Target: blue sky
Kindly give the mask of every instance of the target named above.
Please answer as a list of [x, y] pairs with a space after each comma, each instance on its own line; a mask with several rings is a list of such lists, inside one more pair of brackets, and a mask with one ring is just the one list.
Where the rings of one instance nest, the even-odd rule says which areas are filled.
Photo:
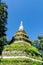
[[0, 1], [1, 3], [1, 0]]
[[8, 5], [8, 23], [7, 28], [8, 26], [8, 31], [6, 32], [7, 34], [7, 38], [9, 39], [13, 38], [12, 37], [18, 30], [21, 20], [23, 21], [24, 29], [30, 38], [32, 40], [36, 39], [39, 34], [42, 34], [43, 36], [43, 0], [1, 0], [7, 3]]

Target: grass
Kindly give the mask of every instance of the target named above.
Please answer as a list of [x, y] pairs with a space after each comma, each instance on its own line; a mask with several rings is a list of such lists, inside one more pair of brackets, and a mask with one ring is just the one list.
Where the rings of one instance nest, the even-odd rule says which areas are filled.
[[[13, 43], [9, 45], [5, 46], [4, 45], [4, 50], [2, 51], [11, 51], [9, 52], [13, 51], [17, 51], [17, 53], [13, 54], [15, 53], [9, 54], [2, 54], [5, 56], [28, 56], [28, 57], [37, 59], [42, 60], [41, 55], [40, 57], [41, 54], [38, 50], [38, 49], [34, 47], [28, 43], [28, 44], [21, 42], [17, 43]], [[22, 59], [18, 58], [20, 59], [16, 59], [12, 58], [14, 59], [1, 59], [0, 65], [42, 65], [42, 63], [34, 61], [32, 61], [28, 59], [24, 59], [20, 58]], [[21, 53], [18, 53], [18, 51], [21, 51]], [[24, 52], [25, 52], [25, 53], [24, 54]]]
[[19, 51], [23, 51], [24, 53], [24, 51], [28, 53], [30, 52], [31, 53], [35, 53], [41, 55], [41, 54], [38, 50], [38, 49], [34, 47], [29, 44], [24, 43], [20, 42], [21, 43], [13, 43], [10, 45], [4, 46], [4, 50], [9, 51], [18, 50]]
[[[5, 46], [4, 45], [4, 50], [2, 51], [10, 51], [10, 53], [4, 54], [2, 55], [5, 56], [26, 56], [31, 58], [35, 58], [41, 60], [42, 58], [41, 57], [41, 53], [38, 51], [39, 50], [28, 43], [27, 45], [27, 43], [19, 42], [17, 43], [13, 43], [9, 45]], [[14, 53], [12, 53], [12, 51], [17, 51]], [[20, 51], [20, 52], [19, 53], [19, 51]]]
[[31, 61], [28, 59], [1, 59], [0, 65], [42, 65], [42, 63], [38, 62]]

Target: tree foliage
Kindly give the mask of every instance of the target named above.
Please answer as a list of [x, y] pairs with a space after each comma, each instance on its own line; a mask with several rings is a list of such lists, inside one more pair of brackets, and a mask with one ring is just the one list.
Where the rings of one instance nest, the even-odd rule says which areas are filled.
[[3, 48], [4, 42], [5, 44], [6, 33], [5, 33], [7, 30], [6, 24], [7, 24], [8, 12], [7, 13], [8, 5], [7, 7], [6, 3], [0, 2], [0, 55], [1, 55]]
[[34, 46], [39, 49], [39, 50], [42, 54], [43, 57], [43, 35], [38, 35], [37, 40], [34, 40], [32, 44], [34, 45], [32, 46]]

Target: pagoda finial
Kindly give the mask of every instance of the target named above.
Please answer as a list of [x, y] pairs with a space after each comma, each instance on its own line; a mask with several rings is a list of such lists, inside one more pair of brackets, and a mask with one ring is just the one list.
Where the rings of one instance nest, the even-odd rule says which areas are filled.
[[19, 30], [23, 30], [23, 22], [21, 21], [20, 25]]
[[22, 20], [20, 26], [23, 26], [23, 23]]

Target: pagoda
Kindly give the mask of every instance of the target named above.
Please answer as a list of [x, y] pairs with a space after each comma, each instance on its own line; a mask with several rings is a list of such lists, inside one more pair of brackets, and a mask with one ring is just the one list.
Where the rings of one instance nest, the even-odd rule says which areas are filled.
[[14, 36], [13, 37], [11, 41], [16, 42], [24, 42], [31, 43], [31, 42], [28, 36], [24, 30], [23, 24], [21, 20], [20, 26], [18, 30]]
[[21, 59], [23, 57], [31, 57], [29, 58], [33, 57], [32, 58], [36, 57], [34, 58], [38, 57], [38, 59], [40, 55], [41, 57], [40, 51], [39, 53], [38, 49], [33, 46], [31, 41], [30, 40], [28, 36], [24, 30], [23, 24], [21, 20], [20, 26], [18, 30], [14, 36], [13, 36], [11, 41], [10, 44], [5, 45], [3, 50], [2, 55], [3, 56], [12, 57], [10, 58], [15, 57], [19, 57], [20, 55]]

